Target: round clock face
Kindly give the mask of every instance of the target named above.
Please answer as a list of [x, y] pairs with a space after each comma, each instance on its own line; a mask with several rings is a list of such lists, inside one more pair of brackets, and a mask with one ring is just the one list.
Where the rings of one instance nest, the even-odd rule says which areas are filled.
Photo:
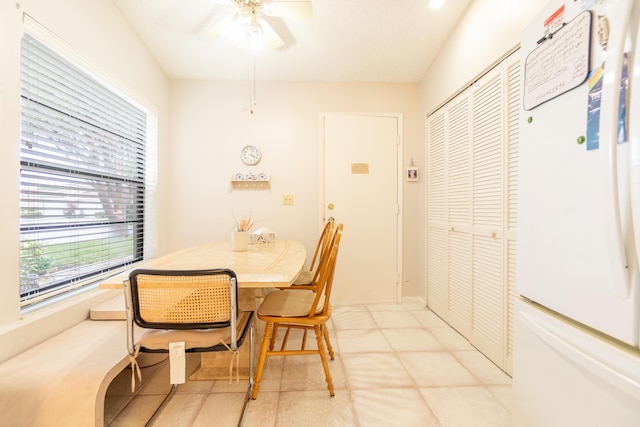
[[257, 146], [249, 145], [242, 148], [241, 153], [241, 160], [247, 165], [254, 165], [258, 164], [261, 159], [261, 151]]

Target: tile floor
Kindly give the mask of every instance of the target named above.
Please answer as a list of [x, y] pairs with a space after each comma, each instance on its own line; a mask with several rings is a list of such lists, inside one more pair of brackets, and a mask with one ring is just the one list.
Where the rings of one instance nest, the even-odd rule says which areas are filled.
[[[366, 305], [335, 307], [329, 327], [331, 339], [336, 356], [329, 364], [335, 388], [335, 397], [329, 396], [320, 362], [316, 355], [268, 358], [258, 398], [249, 402], [244, 425], [248, 427], [321, 426], [387, 426], [497, 427], [510, 425], [511, 379], [432, 312], [417, 305]], [[235, 426], [240, 412], [247, 381], [230, 384], [226, 381], [189, 381], [178, 387], [176, 394], [155, 423], [153, 427]], [[168, 390], [168, 366], [165, 362], [143, 369], [143, 383], [135, 397], [130, 394], [130, 371], [126, 370], [114, 380], [108, 391], [105, 406], [105, 426], [143, 426]], [[260, 321], [256, 328], [256, 347], [259, 347], [264, 326]], [[188, 369], [194, 370], [197, 359], [188, 358]]]

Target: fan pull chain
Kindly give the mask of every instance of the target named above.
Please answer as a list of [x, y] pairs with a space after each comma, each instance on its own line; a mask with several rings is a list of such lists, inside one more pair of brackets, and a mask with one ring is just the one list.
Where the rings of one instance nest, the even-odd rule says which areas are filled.
[[[249, 101], [249, 108], [250, 114], [254, 114], [253, 108], [256, 104], [256, 67], [255, 54], [253, 57], [253, 82], [251, 76], [251, 69], [249, 65], [248, 70], [248, 79]], [[254, 84], [252, 88], [252, 83]]]

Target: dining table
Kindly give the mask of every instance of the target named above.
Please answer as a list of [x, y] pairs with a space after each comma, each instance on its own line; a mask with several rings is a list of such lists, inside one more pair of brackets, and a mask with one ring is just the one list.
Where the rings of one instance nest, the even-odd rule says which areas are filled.
[[[263, 243], [249, 244], [246, 251], [233, 251], [229, 240], [208, 242], [137, 263], [134, 268], [147, 268], [173, 270], [221, 268], [229, 268], [237, 274], [239, 288], [255, 288], [286, 287], [291, 285], [301, 270], [306, 260], [306, 249], [302, 243], [294, 240], [277, 240], [271, 243]], [[104, 280], [99, 286], [102, 289], [121, 289], [131, 269]]]
[[[301, 271], [306, 260], [306, 248], [301, 242], [294, 240], [277, 240], [273, 242], [249, 244], [246, 251], [233, 251], [230, 240], [208, 242], [144, 261], [136, 264], [134, 268], [143, 268], [169, 270], [205, 269], [214, 268], [229, 268], [235, 272], [238, 280], [238, 303], [241, 310], [256, 310], [266, 291], [270, 288], [287, 287], [292, 284]], [[232, 376], [229, 369], [231, 358], [227, 352], [200, 353], [200, 365], [190, 376], [190, 380], [207, 380], [228, 379]], [[131, 269], [106, 279], [98, 286], [102, 289], [123, 289], [123, 282], [128, 279]], [[249, 378], [249, 346], [245, 344], [240, 348], [239, 371], [241, 378]], [[123, 319], [123, 313], [113, 317]]]

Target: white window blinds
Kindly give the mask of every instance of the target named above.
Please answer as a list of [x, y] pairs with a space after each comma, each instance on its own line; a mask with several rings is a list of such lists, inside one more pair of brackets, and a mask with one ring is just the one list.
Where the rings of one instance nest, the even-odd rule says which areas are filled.
[[22, 42], [20, 172], [20, 233], [21, 237], [20, 264], [20, 292], [23, 305], [89, 284], [112, 270], [142, 259], [144, 248], [145, 153], [147, 114], [25, 32]]

